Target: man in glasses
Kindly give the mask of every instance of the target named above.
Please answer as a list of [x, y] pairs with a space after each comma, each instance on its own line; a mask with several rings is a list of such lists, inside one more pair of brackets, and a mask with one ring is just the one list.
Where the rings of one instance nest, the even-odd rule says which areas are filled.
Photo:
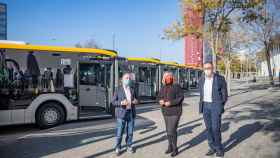
[[200, 80], [199, 83], [200, 96], [199, 111], [201, 113], [203, 113], [203, 116], [207, 132], [208, 141], [209, 147], [209, 151], [205, 154], [208, 156], [214, 155], [216, 153], [217, 158], [218, 157], [223, 157], [224, 155], [224, 150], [221, 141], [221, 118], [222, 114], [224, 111], [224, 106], [226, 102], [228, 97], [227, 88], [227, 84], [224, 77], [216, 73], [215, 72], [214, 74], [213, 65], [211, 61], [206, 61], [203, 66], [204, 70], [204, 74]]

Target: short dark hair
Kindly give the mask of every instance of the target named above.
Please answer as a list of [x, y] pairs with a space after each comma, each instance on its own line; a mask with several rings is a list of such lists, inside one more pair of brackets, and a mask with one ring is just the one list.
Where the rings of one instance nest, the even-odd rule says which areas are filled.
[[209, 64], [213, 65], [213, 62], [211, 61], [206, 61], [202, 64], [206, 65], [204, 64]]
[[128, 71], [126, 71], [122, 73], [122, 77], [121, 75], [120, 78], [121, 80], [125, 75], [129, 75], [132, 74]]

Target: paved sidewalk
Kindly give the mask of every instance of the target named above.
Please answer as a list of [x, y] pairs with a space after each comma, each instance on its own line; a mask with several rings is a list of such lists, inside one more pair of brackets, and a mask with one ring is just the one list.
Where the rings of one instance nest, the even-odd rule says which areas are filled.
[[[231, 97], [227, 105], [225, 114], [223, 118], [223, 141], [227, 152], [224, 158], [279, 158], [280, 154], [280, 126], [279, 122], [280, 116], [280, 98], [280, 92], [276, 91], [260, 90], [255, 90], [251, 91], [247, 91]], [[208, 148], [206, 138], [205, 128], [202, 120], [202, 116], [198, 114], [197, 101], [198, 103], [198, 97], [190, 97], [185, 99], [186, 106], [184, 108], [183, 116], [180, 123], [179, 135], [179, 142], [178, 140], [180, 155], [177, 157], [183, 157], [198, 158], [205, 157], [204, 155], [207, 151]], [[139, 115], [156, 123], [154, 124], [156, 125], [137, 131], [135, 135], [135, 140], [137, 149], [137, 153], [132, 156], [130, 154], [124, 153], [121, 157], [138, 157], [140, 158], [149, 155], [149, 157], [170, 157], [163, 154], [166, 147], [166, 140], [164, 131], [163, 120], [160, 111], [151, 111]], [[100, 157], [113, 157], [110, 152], [113, 148], [107, 148], [88, 157], [102, 156]], [[104, 145], [106, 146], [110, 144], [109, 143]]]
[[[232, 92], [238, 92], [229, 99], [223, 119], [222, 125], [223, 137], [223, 141], [226, 151], [225, 158], [280, 158], [280, 91], [277, 89], [268, 90], [265, 86], [251, 84], [248, 86], [241, 86]], [[115, 143], [114, 135], [115, 131], [115, 125], [114, 120], [102, 120], [98, 121], [92, 121], [76, 123], [71, 123], [51, 129], [42, 131], [28, 132], [22, 134], [8, 135], [9, 141], [4, 141], [0, 147], [1, 158], [22, 158], [44, 157], [49, 158], [89, 158], [102, 157], [106, 158], [115, 157], [113, 147]], [[164, 154], [167, 142], [165, 135], [165, 129], [162, 116], [158, 105], [148, 104], [150, 105], [139, 105], [138, 110], [138, 116], [136, 121], [135, 140], [136, 153], [132, 155], [125, 152], [119, 157], [123, 158], [137, 158], [150, 157], [159, 158], [170, 157]], [[187, 97], [184, 102], [183, 114], [180, 123], [178, 143], [180, 154], [176, 157], [181, 158], [203, 158], [208, 149], [204, 123], [203, 124], [202, 116], [198, 114], [198, 96], [194, 94]]]

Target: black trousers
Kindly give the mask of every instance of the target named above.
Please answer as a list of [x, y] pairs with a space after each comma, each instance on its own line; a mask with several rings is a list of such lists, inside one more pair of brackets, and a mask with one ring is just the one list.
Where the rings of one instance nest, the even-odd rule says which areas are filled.
[[172, 150], [177, 150], [177, 130], [180, 118], [180, 115], [173, 115], [169, 116], [165, 115], [164, 118], [166, 127], [166, 131], [168, 140], [168, 148], [172, 148]]

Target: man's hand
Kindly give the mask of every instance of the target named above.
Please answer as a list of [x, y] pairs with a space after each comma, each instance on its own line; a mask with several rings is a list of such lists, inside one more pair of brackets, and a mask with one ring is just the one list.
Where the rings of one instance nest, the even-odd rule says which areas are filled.
[[165, 102], [164, 105], [168, 107], [171, 106], [171, 102], [169, 101]]
[[132, 101], [132, 105], [133, 104], [135, 105], [139, 103], [137, 99], [135, 99]]
[[126, 100], [121, 101], [121, 105], [126, 106], [128, 105], [128, 100], [124, 99]]
[[160, 100], [159, 103], [161, 106], [164, 106], [164, 100]]

